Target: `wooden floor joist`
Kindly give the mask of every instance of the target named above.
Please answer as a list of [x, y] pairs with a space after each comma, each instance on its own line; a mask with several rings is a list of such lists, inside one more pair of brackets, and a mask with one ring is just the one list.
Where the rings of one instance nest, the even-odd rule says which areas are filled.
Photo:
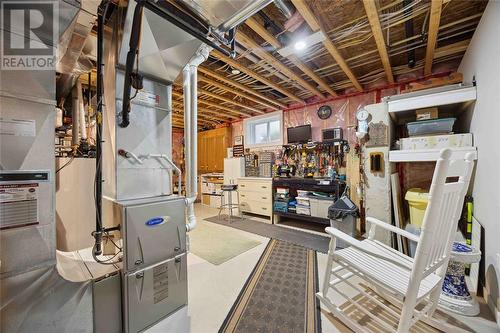
[[364, 6], [377, 47], [388, 81], [390, 84], [394, 84], [394, 79], [385, 41], [382, 31], [375, 1], [371, 0], [363, 0]]
[[239, 70], [244, 73], [261, 82], [271, 88], [277, 91], [293, 100], [302, 104], [305, 104], [304, 100], [296, 96], [288, 90], [283, 88], [279, 85], [257, 73], [256, 72], [241, 64], [235, 60], [228, 57], [216, 50], [211, 51], [211, 55], [231, 66], [231, 67]]
[[[224, 102], [228, 102], [233, 104], [237, 107], [231, 108], [227, 107], [227, 110], [231, 110], [231, 112], [244, 116], [250, 116], [254, 113], [264, 113], [263, 111], [250, 107], [244, 105], [231, 100], [231, 99], [210, 92], [202, 88], [198, 88], [198, 93], [204, 95], [214, 98], [216, 98]], [[173, 96], [176, 97], [182, 98], [183, 94], [177, 91], [173, 91]], [[207, 102], [204, 100], [199, 98], [197, 102]], [[240, 108], [248, 108], [250, 111], [244, 111]], [[214, 103], [215, 105], [219, 106], [220, 105]], [[221, 107], [225, 107], [222, 104]]]
[[[273, 109], [278, 109], [276, 106], [283, 108], [287, 108], [286, 104], [280, 102], [275, 99], [269, 97], [247, 86], [236, 81], [230, 79], [208, 68], [200, 66], [198, 69], [201, 73], [205, 74], [223, 82], [239, 89], [258, 98], [255, 98], [249, 95], [245, 95], [247, 99]], [[227, 86], [227, 89], [231, 91], [236, 93], [233, 88]], [[264, 101], [270, 102], [268, 103], [262, 101]], [[241, 92], [236, 92], [239, 94]]]
[[432, 74], [432, 65], [434, 58], [435, 49], [436, 47], [440, 21], [443, 1], [441, 0], [431, 0], [431, 5], [429, 21], [429, 25], [427, 41], [427, 46], [425, 60], [424, 71], [424, 75], [428, 75]]
[[[327, 92], [334, 97], [337, 96], [336, 92], [329, 86], [327, 82], [320, 77], [297, 57], [297, 56], [293, 54], [287, 57], [291, 62], [309, 77], [314, 81], [323, 89]], [[251, 17], [245, 21], [246, 25], [247, 25], [277, 50], [284, 46], [263, 26], [255, 19]]]
[[[203, 113], [207, 113], [214, 116], [216, 118], [225, 119], [221, 116], [232, 119], [239, 119], [240, 113], [236, 112], [229, 108], [226, 108], [215, 103], [199, 99], [198, 102], [208, 106], [211, 108], [207, 108], [203, 106], [198, 105], [198, 110]], [[183, 109], [183, 101], [179, 100], [173, 100], [174, 105]], [[214, 108], [218, 108], [220, 110], [212, 109]], [[245, 116], [249, 116], [246, 113]]]
[[237, 42], [243, 46], [248, 50], [256, 55], [263, 60], [276, 69], [282, 74], [286, 76], [310, 92], [322, 99], [326, 97], [316, 87], [301, 77], [292, 70], [266, 51], [256, 42], [251, 38], [242, 32], [240, 30], [237, 34]]
[[[238, 117], [230, 114], [222, 113], [219, 111], [198, 106], [198, 116], [202, 118], [203, 119], [215, 119], [223, 121], [227, 121], [229, 119], [238, 119]], [[173, 101], [174, 106], [176, 110], [183, 110], [183, 103], [179, 101]]]
[[363, 88], [350, 68], [347, 63], [331, 40], [328, 37], [327, 32], [323, 29], [321, 24], [311, 10], [307, 4], [305, 0], [292, 0], [292, 2], [309, 26], [313, 32], [322, 31], [326, 38], [323, 42], [323, 45], [340, 67], [356, 89], [359, 91], [363, 91]]
[[[247, 99], [248, 95], [246, 93], [238, 92], [232, 90], [223, 84], [203, 76], [199, 75], [198, 77], [199, 81], [204, 82], [217, 88], [226, 90], [228, 92]], [[251, 111], [257, 113], [261, 114], [266, 113], [261, 110], [236, 101], [229, 98], [218, 95], [217, 99], [218, 98], [226, 102], [231, 103], [240, 107]], [[199, 91], [204, 93], [207, 95], [213, 95], [215, 94], [205, 91], [207, 90], [199, 87]], [[275, 107], [272, 109], [276, 109]]]

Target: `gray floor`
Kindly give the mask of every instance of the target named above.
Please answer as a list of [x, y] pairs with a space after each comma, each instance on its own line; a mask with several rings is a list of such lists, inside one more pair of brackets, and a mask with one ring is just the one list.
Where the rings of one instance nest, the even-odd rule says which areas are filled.
[[[257, 235], [240, 230], [232, 229], [246, 236], [261, 242], [261, 244], [220, 265], [214, 265], [190, 253], [188, 257], [189, 291], [189, 305], [170, 316], [149, 329], [147, 333], [160, 332], [171, 332], [182, 333], [193, 332], [206, 333], [217, 332], [248, 277], [267, 244], [268, 238]], [[488, 312], [486, 306], [482, 305], [482, 317], [468, 318], [457, 318], [463, 320], [477, 332], [485, 333], [490, 332], [500, 332], [495, 323], [489, 320], [491, 316]], [[322, 331], [326, 333], [352, 332], [330, 315], [326, 310], [322, 308]], [[196, 211], [199, 223], [208, 223], [202, 220], [216, 215], [217, 210], [197, 204]], [[318, 252], [318, 267], [321, 285], [325, 268], [327, 255]], [[215, 225], [223, 230], [229, 227], [221, 225]]]

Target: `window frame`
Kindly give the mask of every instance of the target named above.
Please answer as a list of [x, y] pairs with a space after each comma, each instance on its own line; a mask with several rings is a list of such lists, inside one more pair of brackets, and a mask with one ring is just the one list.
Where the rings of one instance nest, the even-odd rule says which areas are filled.
[[[283, 145], [283, 138], [284, 134], [283, 127], [283, 111], [275, 111], [277, 112], [267, 113], [267, 114], [244, 119], [243, 122], [243, 131], [245, 139], [245, 148], [257, 148], [279, 146]], [[270, 123], [277, 120], [280, 122], [280, 134], [279, 139], [274, 141], [262, 143], [255, 143], [255, 134], [254, 129], [257, 124], [267, 123], [267, 136], [270, 140]]]

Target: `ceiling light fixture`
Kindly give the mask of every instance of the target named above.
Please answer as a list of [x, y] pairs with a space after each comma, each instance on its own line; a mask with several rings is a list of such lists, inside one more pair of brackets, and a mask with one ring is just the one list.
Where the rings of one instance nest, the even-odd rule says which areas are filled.
[[294, 47], [295, 49], [301, 51], [299, 50], [303, 50], [305, 49], [307, 45], [305, 41], [297, 41], [296, 43], [295, 41]]
[[231, 71], [232, 74], [236, 75], [241, 73], [241, 71], [237, 69], [234, 69], [234, 67]]
[[289, 55], [295, 54], [299, 51], [303, 50], [307, 47], [311, 47], [325, 40], [326, 38], [322, 31], [318, 31], [310, 35], [302, 38], [296, 42], [286, 46], [278, 50], [281, 56], [286, 57], [291, 56]]

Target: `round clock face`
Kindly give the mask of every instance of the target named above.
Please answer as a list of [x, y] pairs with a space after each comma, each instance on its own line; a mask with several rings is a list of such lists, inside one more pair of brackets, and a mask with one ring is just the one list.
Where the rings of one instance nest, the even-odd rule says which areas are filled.
[[323, 105], [317, 110], [317, 114], [319, 118], [324, 120], [329, 118], [331, 116], [332, 112], [332, 111], [331, 107], [327, 105]]
[[361, 109], [356, 113], [356, 117], [359, 121], [363, 121], [367, 120], [369, 116], [369, 112], [365, 109]]

